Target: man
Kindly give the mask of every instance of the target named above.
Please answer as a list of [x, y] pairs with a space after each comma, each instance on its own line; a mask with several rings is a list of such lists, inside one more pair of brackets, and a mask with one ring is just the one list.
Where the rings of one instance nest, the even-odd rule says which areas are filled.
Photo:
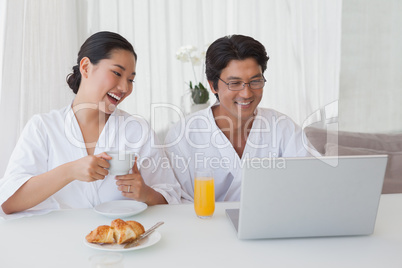
[[[194, 171], [200, 169], [210, 169], [214, 170], [215, 186], [215, 201], [240, 201], [241, 169], [245, 160], [253, 157], [275, 159], [283, 157], [311, 156], [303, 143], [307, 140], [301, 128], [286, 116], [274, 110], [258, 107], [263, 95], [263, 90], [266, 80], [263, 74], [266, 69], [269, 58], [263, 45], [251, 37], [239, 35], [221, 37], [209, 46], [206, 55], [206, 74], [211, 90], [217, 98], [217, 102], [211, 107], [188, 116], [183, 122], [179, 122], [171, 128], [165, 140], [166, 152], [170, 160], [176, 176], [183, 189], [183, 198], [193, 202], [194, 193]], [[286, 163], [271, 161], [275, 165], [282, 165]]]

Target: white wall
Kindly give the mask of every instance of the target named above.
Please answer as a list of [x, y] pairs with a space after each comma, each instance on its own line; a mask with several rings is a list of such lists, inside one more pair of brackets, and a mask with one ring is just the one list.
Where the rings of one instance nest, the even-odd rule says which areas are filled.
[[339, 130], [366, 132], [402, 132], [402, 7], [402, 1], [398, 0], [343, 0], [342, 23], [341, 62], [339, 104]]

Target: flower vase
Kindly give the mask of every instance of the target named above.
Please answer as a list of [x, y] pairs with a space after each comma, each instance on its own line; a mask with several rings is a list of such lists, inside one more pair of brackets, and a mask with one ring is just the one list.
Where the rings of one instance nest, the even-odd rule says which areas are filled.
[[187, 114], [193, 113], [206, 108], [210, 106], [210, 102], [209, 100], [205, 103], [201, 104], [197, 104], [193, 102], [191, 91], [190, 89], [189, 89], [185, 91], [181, 98], [181, 108], [184, 115], [189, 115]]
[[200, 104], [194, 104], [194, 102], [191, 106], [191, 110], [190, 108], [191, 113], [193, 113], [206, 108], [210, 106], [210, 104], [209, 99], [206, 103]]

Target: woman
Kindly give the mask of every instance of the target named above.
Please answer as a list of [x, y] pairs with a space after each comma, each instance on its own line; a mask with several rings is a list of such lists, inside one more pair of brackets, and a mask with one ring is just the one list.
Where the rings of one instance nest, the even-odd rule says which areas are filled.
[[[22, 211], [35, 207], [55, 209], [60, 208], [73, 208], [92, 207], [104, 202], [119, 199], [134, 199], [151, 205], [165, 203], [178, 203], [180, 199], [180, 187], [171, 170], [157, 166], [164, 158], [163, 151], [151, 147], [154, 134], [145, 121], [116, 108], [132, 92], [137, 56], [131, 44], [119, 34], [108, 32], [99, 32], [88, 38], [82, 46], [78, 54], [77, 65], [73, 67], [73, 73], [68, 76], [67, 81], [70, 87], [76, 95], [71, 105], [60, 110], [41, 115], [35, 115], [26, 125], [10, 159], [0, 190], [0, 203], [5, 214]], [[140, 171], [135, 163], [131, 174], [120, 176], [107, 175], [110, 157], [105, 151], [133, 151], [139, 158]]]

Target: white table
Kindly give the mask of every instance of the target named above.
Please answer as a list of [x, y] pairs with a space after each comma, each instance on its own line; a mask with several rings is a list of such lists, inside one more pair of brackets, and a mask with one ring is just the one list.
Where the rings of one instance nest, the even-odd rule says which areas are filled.
[[[237, 239], [234, 229], [225, 214], [225, 209], [238, 207], [239, 203], [218, 203], [214, 217], [207, 221], [196, 218], [192, 204], [154, 206], [139, 214], [130, 218], [141, 222], [146, 228], [161, 220], [166, 223], [158, 229], [163, 238], [156, 244], [144, 249], [123, 253], [125, 267], [267, 267], [396, 267], [402, 267], [402, 193], [393, 195], [382, 195], [374, 234], [370, 236], [352, 237], [260, 240], [241, 241]], [[56, 211], [46, 215], [7, 221], [0, 221], [0, 268], [19, 267], [89, 267], [88, 257], [101, 252], [87, 247], [83, 242], [85, 236], [98, 225], [110, 224], [111, 219], [96, 213], [90, 209]]]

